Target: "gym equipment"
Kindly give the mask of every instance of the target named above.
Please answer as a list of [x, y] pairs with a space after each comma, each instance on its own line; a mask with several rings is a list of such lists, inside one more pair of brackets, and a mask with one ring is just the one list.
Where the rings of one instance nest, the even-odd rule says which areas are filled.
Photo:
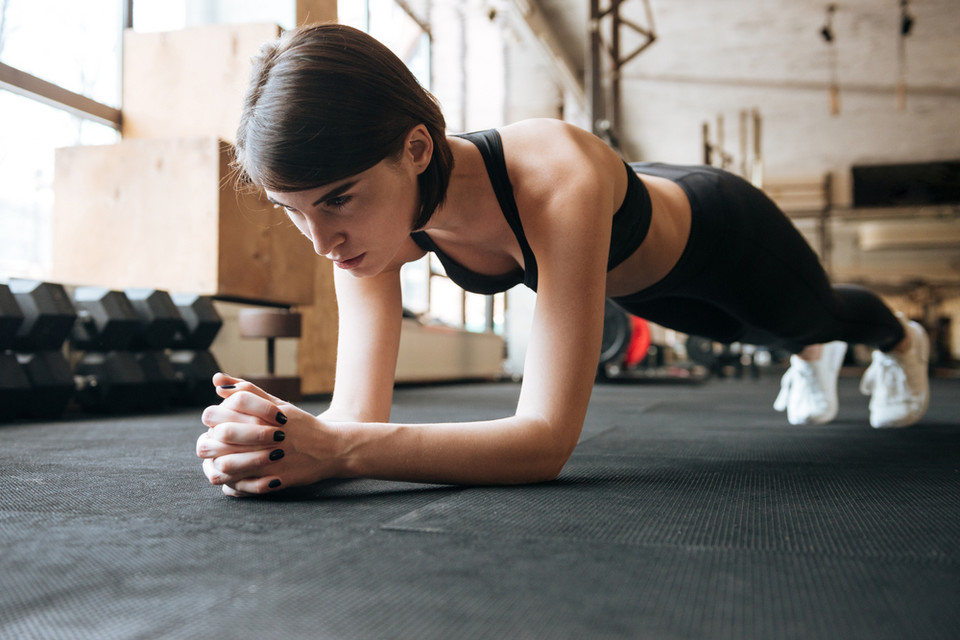
[[18, 415], [28, 418], [51, 419], [61, 417], [74, 396], [76, 389], [74, 376], [69, 363], [61, 351], [40, 351], [35, 353], [21, 354], [16, 356], [29, 382], [29, 389], [25, 391], [19, 401]]
[[[158, 410], [173, 402], [191, 405], [211, 404], [218, 401], [210, 380], [219, 367], [209, 348], [223, 323], [209, 296], [179, 295], [176, 301], [165, 290], [135, 289], [124, 292], [101, 287], [77, 287], [70, 297], [62, 285], [28, 280], [16, 280], [0, 286], [0, 420], [19, 418], [57, 418], [75, 398], [80, 408], [97, 413], [123, 413]], [[76, 365], [72, 369], [63, 348], [68, 338]]]
[[98, 351], [125, 350], [141, 331], [141, 325], [136, 312], [127, 296], [123, 292], [111, 290], [103, 287], [79, 287], [74, 292], [73, 297], [74, 305], [78, 313], [78, 321], [72, 330], [71, 343], [74, 348], [84, 351], [94, 350]]
[[179, 382], [176, 392], [172, 399], [174, 403], [189, 406], [205, 406], [219, 403], [222, 399], [217, 395], [212, 383], [212, 378], [220, 369], [219, 365], [211, 352], [206, 350], [174, 351], [170, 353], [170, 360]]
[[186, 333], [186, 324], [180, 311], [167, 291], [143, 288], [125, 290], [141, 328], [132, 344], [136, 360], [143, 371], [145, 390], [140, 399], [141, 410], [152, 411], [160, 409], [177, 399], [185, 382], [172, 361], [167, 350], [175, 347], [180, 337]]
[[169, 357], [180, 382], [173, 401], [190, 406], [204, 406], [218, 403], [220, 399], [212, 385], [211, 378], [221, 369], [215, 357], [209, 350], [224, 322], [214, 306], [212, 298], [193, 294], [175, 294], [171, 297], [184, 322], [181, 333], [176, 337], [174, 350]]
[[724, 378], [731, 374], [737, 378], [743, 378], [745, 372], [749, 370], [750, 377], [756, 379], [760, 377], [762, 363], [769, 363], [774, 357], [767, 348], [737, 343], [727, 345], [721, 344], [700, 336], [688, 336], [686, 343], [686, 348], [688, 356], [691, 360], [703, 366], [712, 374], [719, 378]]
[[145, 403], [144, 395], [150, 391], [146, 388], [147, 380], [144, 371], [133, 352], [125, 351], [92, 351], [84, 354], [74, 369], [77, 386], [77, 400], [85, 410], [101, 413], [129, 413], [142, 409]]
[[[61, 416], [74, 395], [74, 382], [70, 366], [63, 351], [63, 346], [77, 320], [77, 313], [63, 286], [59, 284], [29, 280], [13, 280], [8, 283], [9, 290], [19, 309], [20, 322], [12, 341], [2, 345], [18, 353], [15, 358], [28, 385], [23, 388], [21, 377], [14, 373], [12, 360], [7, 357], [4, 374], [4, 386], [10, 385], [18, 390], [11, 409], [7, 412], [19, 417], [52, 419]], [[17, 317], [17, 313], [11, 310], [10, 317]]]
[[290, 402], [302, 400], [300, 376], [276, 376], [275, 355], [275, 339], [280, 338], [296, 338], [301, 336], [301, 314], [284, 309], [243, 309], [239, 315], [239, 327], [241, 338], [267, 338], [267, 374], [247, 375], [245, 379], [278, 397]]
[[15, 352], [31, 352], [61, 349], [77, 319], [77, 313], [63, 286], [59, 284], [28, 280], [10, 280], [8, 285], [23, 315], [23, 321], [18, 328], [12, 347]]
[[202, 350], [209, 349], [224, 323], [213, 303], [212, 298], [193, 294], [173, 294], [171, 297], [184, 322], [183, 331], [177, 338], [175, 345], [177, 349]]
[[609, 300], [605, 304], [601, 352], [596, 378], [598, 382], [632, 382], [655, 383], [659, 382], [682, 383], [700, 383], [709, 376], [709, 371], [695, 363], [669, 363], [665, 347], [653, 344], [649, 325], [646, 320], [630, 314]]
[[168, 292], [155, 289], [129, 289], [125, 292], [140, 322], [142, 330], [134, 341], [133, 348], [137, 350], [160, 349], [173, 348], [176, 344], [178, 335], [186, 334], [186, 327], [183, 317]]
[[17, 332], [23, 321], [23, 315], [15, 298], [6, 284], [0, 283], [0, 353], [4, 350], [12, 348]]
[[599, 365], [601, 377], [606, 377], [606, 365], [619, 362], [629, 347], [632, 332], [628, 313], [607, 299], [605, 304], [603, 329]]
[[8, 421], [17, 417], [26, 395], [31, 387], [30, 382], [18, 360], [14, 354], [0, 352], [0, 421]]
[[74, 291], [73, 298], [79, 317], [71, 336], [72, 347], [84, 352], [75, 368], [78, 403], [87, 411], [102, 413], [119, 413], [158, 408], [164, 404], [170, 393], [163, 385], [163, 380], [148, 380], [136, 354], [128, 351], [134, 342], [142, 339], [143, 325], [137, 312], [126, 293], [102, 287], [79, 287]]

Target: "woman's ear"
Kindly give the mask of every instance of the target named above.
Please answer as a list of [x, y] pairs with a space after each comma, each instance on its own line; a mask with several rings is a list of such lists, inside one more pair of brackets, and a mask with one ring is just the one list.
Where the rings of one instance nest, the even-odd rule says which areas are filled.
[[418, 124], [409, 131], [404, 146], [404, 153], [410, 160], [418, 176], [426, 170], [430, 163], [434, 147], [432, 137], [424, 124]]

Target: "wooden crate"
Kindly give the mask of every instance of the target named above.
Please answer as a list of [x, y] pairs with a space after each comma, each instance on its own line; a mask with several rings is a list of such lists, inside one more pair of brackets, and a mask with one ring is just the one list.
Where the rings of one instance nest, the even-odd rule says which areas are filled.
[[113, 145], [57, 149], [54, 184], [54, 224], [51, 279], [65, 283], [101, 285], [115, 288], [150, 287], [265, 303], [309, 305], [313, 301], [318, 257], [289, 220], [260, 195], [237, 192], [229, 168], [231, 145], [210, 137], [155, 140], [129, 140]]
[[175, 31], [141, 33], [131, 30], [125, 31], [123, 41], [123, 111], [122, 134], [124, 138], [156, 138], [210, 136], [234, 142], [245, 93], [250, 79], [251, 59], [259, 50], [262, 44], [278, 37], [282, 30], [275, 24], [251, 24], [247, 25], [215, 25], [195, 27]]

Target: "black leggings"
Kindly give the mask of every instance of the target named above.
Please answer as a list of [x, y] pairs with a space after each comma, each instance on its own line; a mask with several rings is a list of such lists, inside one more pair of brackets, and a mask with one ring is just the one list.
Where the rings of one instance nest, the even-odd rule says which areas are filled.
[[902, 325], [879, 297], [860, 286], [831, 285], [817, 257], [796, 228], [766, 195], [738, 176], [710, 167], [684, 167], [651, 163], [631, 163], [637, 173], [665, 177], [679, 184], [688, 196], [693, 214], [689, 241], [675, 268], [661, 281], [637, 293], [612, 299], [627, 311], [665, 327], [723, 343], [742, 342], [799, 352], [807, 345], [839, 340], [890, 350], [905, 337]]

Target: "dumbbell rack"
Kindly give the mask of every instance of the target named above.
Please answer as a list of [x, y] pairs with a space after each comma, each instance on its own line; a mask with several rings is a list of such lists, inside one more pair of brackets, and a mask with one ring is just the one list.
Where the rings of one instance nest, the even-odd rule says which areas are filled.
[[209, 348], [223, 323], [209, 297], [192, 295], [171, 296], [166, 291], [146, 289], [116, 291], [101, 287], [76, 287], [70, 296], [61, 284], [15, 279], [0, 286], [0, 420], [31, 418], [57, 418], [71, 408], [97, 413], [156, 412], [171, 406], [201, 406], [218, 402], [210, 380], [219, 367]]

